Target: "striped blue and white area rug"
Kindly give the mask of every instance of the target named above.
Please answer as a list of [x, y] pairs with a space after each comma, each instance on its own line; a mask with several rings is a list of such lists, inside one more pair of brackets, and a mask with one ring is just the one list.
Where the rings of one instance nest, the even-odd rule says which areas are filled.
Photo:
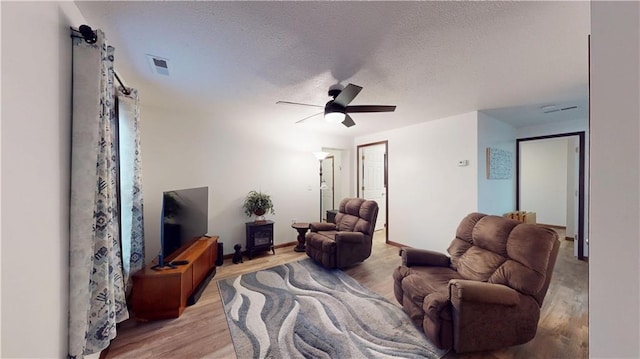
[[291, 263], [218, 281], [219, 290], [221, 294], [228, 323], [238, 358], [441, 358], [448, 351], [437, 349], [411, 321], [401, 308], [394, 305], [378, 294], [374, 293], [340, 270], [327, 270], [309, 259]]

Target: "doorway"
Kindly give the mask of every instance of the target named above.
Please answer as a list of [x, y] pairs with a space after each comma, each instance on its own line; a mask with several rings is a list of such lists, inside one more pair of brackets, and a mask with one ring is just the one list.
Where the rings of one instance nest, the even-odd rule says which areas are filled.
[[375, 231], [384, 230], [385, 242], [388, 243], [388, 164], [388, 141], [381, 141], [357, 146], [357, 197], [363, 198], [369, 200], [374, 200], [378, 203], [379, 209], [377, 220], [375, 226]]
[[342, 199], [352, 196], [354, 192], [350, 191], [352, 178], [351, 171], [351, 163], [349, 162], [353, 155], [353, 151], [345, 149], [322, 147], [322, 151], [330, 154], [322, 162], [322, 172], [323, 174], [321, 186], [321, 220], [329, 220], [337, 213], [339, 205]]
[[577, 132], [518, 139], [516, 143], [516, 209], [537, 212], [537, 219], [539, 223], [562, 226], [566, 228], [566, 236], [574, 238], [574, 255], [583, 260], [589, 254], [585, 239], [587, 231], [587, 225], [585, 209], [585, 165], [585, 131]]
[[327, 221], [328, 216], [327, 211], [336, 209], [335, 204], [335, 159], [333, 155], [330, 155], [322, 161], [322, 170], [323, 176], [321, 186], [322, 195], [321, 212], [323, 221]]

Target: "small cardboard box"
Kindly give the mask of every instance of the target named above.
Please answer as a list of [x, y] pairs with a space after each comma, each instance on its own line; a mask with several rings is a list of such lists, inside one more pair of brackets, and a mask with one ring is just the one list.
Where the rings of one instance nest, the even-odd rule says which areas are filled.
[[535, 224], [536, 222], [536, 213], [534, 212], [518, 211], [514, 211], [512, 212], [506, 213], [502, 216], [512, 219], [520, 221], [526, 223], [530, 223]]

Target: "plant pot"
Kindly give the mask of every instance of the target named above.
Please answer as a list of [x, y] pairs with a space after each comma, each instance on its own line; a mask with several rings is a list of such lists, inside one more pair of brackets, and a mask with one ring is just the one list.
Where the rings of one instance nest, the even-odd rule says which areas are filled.
[[257, 216], [255, 220], [253, 221], [256, 223], [261, 223], [266, 222], [264, 215], [267, 212], [263, 209], [257, 209], [252, 213]]

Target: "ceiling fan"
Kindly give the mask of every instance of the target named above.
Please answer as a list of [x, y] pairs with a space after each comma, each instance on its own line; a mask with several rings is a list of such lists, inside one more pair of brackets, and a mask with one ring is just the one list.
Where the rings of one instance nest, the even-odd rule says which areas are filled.
[[341, 123], [348, 128], [356, 124], [348, 113], [383, 112], [391, 112], [395, 111], [396, 106], [376, 105], [356, 105], [350, 106], [348, 105], [358, 94], [362, 89], [362, 87], [349, 83], [344, 89], [337, 89], [335, 88], [329, 89], [328, 93], [333, 99], [327, 102], [324, 106], [286, 101], [277, 101], [276, 104], [287, 104], [298, 105], [322, 108], [324, 107], [324, 111], [312, 115], [297, 121], [294, 123], [300, 123], [323, 113], [325, 118], [328, 122]]

